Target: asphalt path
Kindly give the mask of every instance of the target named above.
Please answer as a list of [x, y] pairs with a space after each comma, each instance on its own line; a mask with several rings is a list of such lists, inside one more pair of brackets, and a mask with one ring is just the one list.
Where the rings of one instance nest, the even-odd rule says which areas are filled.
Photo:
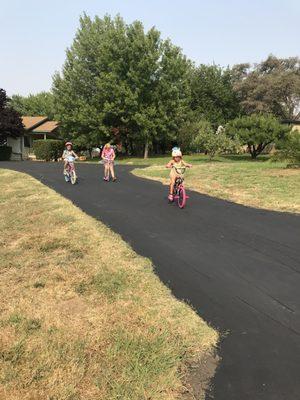
[[118, 183], [106, 183], [101, 180], [102, 168], [98, 165], [76, 164], [79, 180], [76, 186], [65, 183], [62, 176], [62, 165], [55, 163], [17, 162], [1, 162], [0, 167], [9, 168], [28, 173], [66, 197], [88, 214], [102, 221], [120, 234], [138, 253], [151, 259], [161, 280], [170, 287], [177, 298], [187, 300], [206, 321], [225, 334], [220, 345], [219, 354], [222, 359], [213, 382], [213, 388], [206, 398], [213, 396], [217, 400], [300, 400], [300, 217], [292, 214], [267, 211], [250, 208], [191, 192], [187, 207], [183, 210], [166, 202], [166, 187], [157, 182], [141, 179], [130, 174], [131, 167], [117, 165]]

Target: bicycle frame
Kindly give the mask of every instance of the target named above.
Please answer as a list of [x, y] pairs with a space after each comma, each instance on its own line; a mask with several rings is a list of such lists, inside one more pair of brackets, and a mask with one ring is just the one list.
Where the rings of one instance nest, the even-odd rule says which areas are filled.
[[72, 182], [70, 183], [75, 184], [77, 180], [77, 178], [75, 170], [74, 162], [70, 161], [68, 161], [66, 167], [66, 173], [65, 178], [66, 182]]
[[66, 167], [68, 173], [71, 173], [72, 171], [76, 171], [75, 170], [74, 162], [70, 162], [68, 161], [67, 165], [67, 169]]
[[184, 179], [179, 177], [177, 179], [176, 177], [173, 194], [175, 201], [176, 199], [179, 207], [180, 208], [184, 208], [186, 204], [186, 200], [190, 197], [187, 195], [186, 194], [184, 184]]

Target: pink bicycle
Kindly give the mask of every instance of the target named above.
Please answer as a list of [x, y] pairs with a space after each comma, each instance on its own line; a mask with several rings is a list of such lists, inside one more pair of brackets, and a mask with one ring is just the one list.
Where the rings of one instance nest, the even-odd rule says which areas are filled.
[[189, 197], [186, 193], [184, 185], [184, 181], [183, 178], [176, 178], [174, 188], [173, 197], [174, 195], [174, 200], [177, 200], [177, 205], [178, 203], [179, 208], [183, 209], [186, 205], [187, 200]]
[[77, 181], [77, 177], [74, 164], [75, 158], [71, 156], [70, 155], [67, 159], [68, 163], [67, 163], [65, 175], [64, 175], [66, 182], [70, 182], [74, 185]]
[[[186, 191], [184, 185], [184, 178], [182, 177], [176, 177], [173, 192], [173, 199], [176, 200], [179, 208], [183, 209], [186, 205], [187, 200], [189, 197], [186, 193]], [[184, 174], [186, 168], [180, 168], [179, 172], [175, 166], [173, 166], [178, 174]]]

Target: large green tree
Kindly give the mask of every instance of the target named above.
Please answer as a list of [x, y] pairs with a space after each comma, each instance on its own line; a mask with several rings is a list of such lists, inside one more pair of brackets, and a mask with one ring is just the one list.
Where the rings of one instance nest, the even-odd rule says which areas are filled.
[[247, 114], [258, 113], [270, 113], [284, 120], [290, 120], [300, 118], [300, 58], [294, 57], [283, 59], [270, 55], [266, 60], [256, 65], [244, 64], [240, 64], [233, 67], [232, 74], [234, 81], [234, 89], [240, 101], [243, 112]]
[[55, 113], [54, 98], [52, 93], [48, 92], [42, 92], [35, 94], [31, 94], [28, 96], [13, 95], [11, 99], [11, 107], [18, 111], [21, 115], [34, 116], [46, 116], [50, 119], [54, 119]]
[[23, 134], [24, 128], [20, 114], [10, 106], [10, 99], [8, 98], [4, 89], [0, 89], [0, 145], [5, 145], [8, 136], [16, 138]]
[[72, 45], [67, 51], [67, 57], [61, 74], [57, 73], [54, 77], [53, 90], [59, 118], [66, 134], [73, 136], [75, 141], [88, 146], [93, 146], [104, 140], [110, 139], [116, 132], [126, 147], [133, 149], [144, 147], [146, 157], [149, 147], [156, 141], [169, 140], [175, 136], [176, 130], [187, 109], [190, 88], [188, 82], [189, 63], [178, 48], [169, 41], [163, 41], [158, 31], [153, 28], [146, 33], [140, 21], [127, 25], [121, 17], [112, 18], [106, 15], [103, 19], [96, 16], [93, 20], [84, 14], [80, 19], [80, 26]]
[[191, 108], [194, 112], [194, 118], [199, 120], [204, 119], [211, 122], [215, 128], [220, 125], [224, 124], [229, 120], [234, 118], [238, 115], [239, 109], [239, 104], [236, 93], [233, 91], [232, 77], [230, 69], [224, 69], [216, 65], [202, 65], [192, 69], [190, 78], [191, 90]]
[[265, 150], [268, 145], [284, 139], [289, 132], [291, 128], [280, 123], [277, 118], [271, 115], [253, 114], [252, 115], [239, 117], [229, 122], [226, 127], [226, 132], [229, 136], [238, 138], [242, 144], [247, 146], [252, 158], [254, 159]]

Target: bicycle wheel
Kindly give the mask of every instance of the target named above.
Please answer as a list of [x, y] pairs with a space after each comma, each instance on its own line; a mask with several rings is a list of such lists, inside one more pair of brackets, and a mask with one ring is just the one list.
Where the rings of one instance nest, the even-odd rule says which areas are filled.
[[178, 205], [180, 209], [181, 207], [181, 209], [185, 207], [186, 203], [186, 194], [185, 190], [183, 186], [182, 185], [179, 189], [178, 198]]
[[77, 180], [77, 177], [75, 172], [74, 169], [71, 173], [71, 182], [73, 186], [76, 182]]

